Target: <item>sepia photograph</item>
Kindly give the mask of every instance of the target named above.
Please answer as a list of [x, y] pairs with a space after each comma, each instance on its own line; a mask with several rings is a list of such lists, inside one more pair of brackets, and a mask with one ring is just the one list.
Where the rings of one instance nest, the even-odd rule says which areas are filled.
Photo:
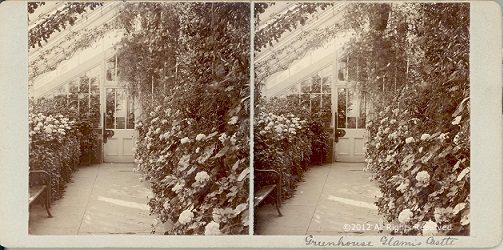
[[250, 7], [248, 3], [216, 2], [28, 2], [28, 16], [29, 164], [29, 235], [159, 234], [164, 235], [232, 235], [249, 234], [249, 195], [250, 67]]
[[416, 235], [423, 236], [470, 235], [470, 3], [376, 3], [336, 2], [332, 3], [266, 2], [254, 4], [255, 29], [254, 46], [255, 91], [254, 148], [255, 234], [264, 235]]
[[312, 248], [492, 248], [501, 244], [503, 229], [503, 65], [503, 15], [496, 1], [260, 1], [153, 1], [5, 1], [0, 3], [0, 94], [0, 132], [0, 202], [0, 247], [11, 248]]

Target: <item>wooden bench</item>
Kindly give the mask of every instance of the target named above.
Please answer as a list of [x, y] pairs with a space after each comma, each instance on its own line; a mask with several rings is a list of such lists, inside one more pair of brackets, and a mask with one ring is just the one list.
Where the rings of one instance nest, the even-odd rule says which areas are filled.
[[47, 212], [49, 218], [53, 217], [51, 213], [50, 214], [51, 191], [51, 176], [48, 172], [41, 170], [30, 170], [29, 172], [30, 176], [34, 175], [35, 174], [40, 174], [42, 175], [44, 179], [44, 183], [29, 187], [29, 197], [28, 201], [29, 203], [29, 207], [31, 207], [38, 198], [43, 197], [45, 198], [45, 208]]
[[[256, 207], [262, 203], [269, 195], [274, 194], [275, 194], [275, 206], [280, 217], [283, 216], [281, 212], [279, 207], [281, 206], [281, 175], [282, 174], [277, 171], [270, 169], [255, 169], [255, 177], [256, 177], [261, 173], [272, 173], [277, 175], [279, 177], [275, 180], [274, 184], [264, 186], [257, 190], [255, 190], [254, 197], [254, 207]], [[277, 192], [272, 192], [275, 191]]]

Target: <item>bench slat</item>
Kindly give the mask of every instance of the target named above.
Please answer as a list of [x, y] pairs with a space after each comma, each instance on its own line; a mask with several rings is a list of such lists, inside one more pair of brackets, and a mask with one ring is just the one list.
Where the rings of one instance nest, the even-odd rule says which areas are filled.
[[47, 187], [46, 185], [41, 185], [43, 186], [36, 186], [29, 188], [29, 204], [30, 204], [45, 191]]
[[260, 189], [256, 192], [255, 193], [254, 202], [254, 206], [258, 206], [265, 198], [266, 197], [274, 190], [276, 186], [274, 185], [268, 185], [270, 186], [265, 186]]

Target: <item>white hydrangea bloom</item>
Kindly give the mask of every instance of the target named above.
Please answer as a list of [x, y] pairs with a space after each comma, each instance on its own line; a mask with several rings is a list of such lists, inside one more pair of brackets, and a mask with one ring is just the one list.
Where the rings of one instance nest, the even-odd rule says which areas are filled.
[[405, 209], [399, 214], [398, 218], [399, 222], [404, 224], [410, 222], [411, 219], [413, 215], [412, 211], [409, 209]]
[[210, 177], [206, 171], [201, 171], [196, 174], [195, 179], [198, 182], [203, 183], [207, 182], [210, 178]]
[[430, 220], [424, 224], [422, 230], [423, 236], [433, 236], [437, 234], [438, 232], [437, 228], [437, 224], [434, 222]]
[[181, 144], [184, 144], [188, 142], [189, 140], [189, 138], [187, 137], [185, 137], [180, 140]]
[[416, 179], [420, 185], [425, 186], [427, 186], [428, 185], [430, 180], [430, 176], [428, 172], [426, 171], [421, 171], [417, 173], [416, 178]]
[[396, 189], [398, 191], [402, 193], [403, 193], [407, 190], [408, 186], [408, 182], [404, 182], [406, 181], [402, 182]]
[[205, 230], [205, 235], [221, 235], [222, 233], [219, 228], [220, 227], [219, 224], [213, 221], [206, 225]]
[[431, 136], [428, 134], [423, 134], [420, 139], [424, 141], [429, 139]]
[[206, 139], [206, 135], [202, 134], [198, 134], [196, 137], [196, 140], [199, 141], [204, 139], [205, 137]]
[[184, 188], [184, 185], [180, 183], [177, 183], [172, 189], [173, 192], [177, 193]]
[[228, 124], [232, 125], [236, 124], [238, 120], [238, 116], [234, 116], [229, 120]]
[[185, 210], [179, 215], [179, 219], [178, 220], [181, 224], [185, 224], [184, 225], [190, 222], [191, 222], [194, 217], [194, 215], [191, 211], [187, 210]]

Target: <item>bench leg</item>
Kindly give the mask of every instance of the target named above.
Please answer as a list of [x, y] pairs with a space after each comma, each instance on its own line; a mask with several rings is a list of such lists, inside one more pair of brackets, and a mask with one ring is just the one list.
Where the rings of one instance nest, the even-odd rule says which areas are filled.
[[276, 195], [276, 200], [275, 204], [277, 211], [279, 215], [279, 217], [282, 217], [283, 216], [281, 212], [279, 206], [280, 208], [281, 203], [280, 205], [281, 201], [281, 197], [278, 191]]
[[51, 199], [50, 190], [51, 192], [50, 187], [49, 187], [46, 193], [45, 206], [46, 211], [48, 214], [48, 218], [52, 218], [53, 217], [52, 214], [51, 215], [49, 208], [50, 210], [50, 201]]

